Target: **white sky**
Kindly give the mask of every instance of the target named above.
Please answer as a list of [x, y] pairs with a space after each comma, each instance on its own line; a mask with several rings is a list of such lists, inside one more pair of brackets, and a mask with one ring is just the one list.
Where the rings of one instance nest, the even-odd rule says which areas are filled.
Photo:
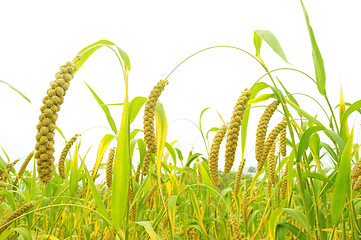
[[[147, 96], [158, 80], [165, 76], [182, 60], [198, 50], [215, 45], [233, 45], [244, 49], [254, 54], [253, 30], [271, 30], [278, 39], [292, 67], [302, 70], [314, 77], [310, 42], [301, 6], [299, 1], [282, 0], [272, 1], [193, 1], [56, 1], [0, 1], [1, 38], [0, 43], [0, 79], [8, 82], [24, 93], [33, 103], [28, 103], [4, 85], [0, 84], [0, 144], [13, 160], [27, 155], [35, 145], [36, 126], [42, 99], [60, 66], [71, 59], [84, 47], [100, 39], [111, 40], [128, 53], [132, 67], [130, 74], [130, 100], [136, 96]], [[264, 73], [257, 63], [245, 54], [229, 49], [215, 49], [203, 53], [191, 59], [170, 76], [168, 85], [160, 99], [164, 106], [169, 124], [168, 142], [178, 140], [185, 156], [195, 143], [194, 151], [205, 153], [202, 143], [196, 128], [186, 121], [175, 120], [185, 118], [197, 122], [201, 110], [207, 107], [213, 108], [204, 117], [204, 128], [219, 127], [221, 122], [214, 111], [219, 111], [227, 122], [230, 118], [234, 104], [243, 89], [250, 86]], [[326, 85], [331, 102], [335, 106], [339, 100], [340, 87], [342, 83], [345, 101], [353, 102], [359, 99], [360, 76], [359, 72], [361, 47], [358, 43], [361, 20], [359, 1], [316, 1], [304, 0], [325, 65], [327, 78]], [[102, 136], [110, 132], [104, 114], [90, 93], [83, 81], [87, 82], [105, 103], [118, 103], [123, 101], [124, 91], [121, 70], [113, 53], [105, 48], [96, 52], [85, 64], [72, 81], [59, 114], [57, 123], [69, 140], [75, 133], [83, 132], [82, 143], [82, 155], [93, 144], [87, 162], [94, 162], [95, 153]], [[307, 79], [295, 73], [280, 72], [276, 74], [291, 92], [304, 92], [320, 99], [315, 86]], [[264, 42], [261, 53], [269, 69], [288, 67]], [[254, 111], [249, 132], [250, 137], [246, 152], [253, 154], [254, 136], [261, 108]], [[121, 107], [109, 107], [118, 127], [120, 123]], [[56, 154], [60, 154], [63, 142], [57, 133]], [[133, 128], [142, 128], [142, 118], [140, 114]], [[305, 104], [313, 115], [321, 111]], [[256, 165], [251, 156], [246, 165]], [[306, 98], [298, 97], [301, 102]]]

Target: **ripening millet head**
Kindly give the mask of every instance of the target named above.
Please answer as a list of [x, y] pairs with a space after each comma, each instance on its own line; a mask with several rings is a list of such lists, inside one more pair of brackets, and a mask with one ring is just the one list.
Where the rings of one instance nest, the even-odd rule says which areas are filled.
[[155, 132], [154, 125], [154, 117], [156, 104], [164, 88], [168, 84], [168, 80], [160, 80], [154, 87], [150, 93], [147, 99], [145, 106], [144, 114], [143, 118], [144, 130], [144, 138], [147, 148], [147, 152], [143, 162], [142, 170], [143, 174], [147, 173], [149, 170], [149, 166], [152, 154], [156, 153], [157, 149]]
[[235, 195], [237, 195], [239, 191], [241, 184], [242, 173], [245, 165], [245, 161], [247, 160], [243, 159], [239, 166], [236, 177], [235, 183], [235, 187], [234, 189]]
[[229, 220], [232, 226], [234, 235], [234, 239], [237, 240], [241, 240], [242, 238], [241, 231], [240, 231], [238, 223], [236, 218], [232, 212], [229, 212]]
[[261, 117], [257, 128], [256, 137], [255, 152], [256, 156], [256, 160], [259, 161], [261, 160], [263, 154], [263, 150], [264, 142], [266, 137], [268, 125], [271, 118], [277, 108], [278, 104], [279, 106], [279, 101], [277, 100], [275, 101], [269, 105], [267, 107]]
[[107, 163], [106, 168], [106, 183], [108, 187], [111, 187], [112, 181], [113, 165], [114, 158], [115, 154], [115, 148], [111, 148], [109, 154]]
[[227, 125], [225, 124], [220, 128], [219, 128], [213, 140], [209, 156], [209, 167], [211, 179], [214, 185], [217, 186], [219, 185], [219, 180], [218, 163], [220, 146], [223, 140], [227, 130]]
[[233, 165], [235, 157], [236, 150], [238, 143], [238, 139], [241, 123], [248, 101], [250, 97], [251, 93], [248, 89], [245, 89], [242, 93], [237, 102], [234, 108], [233, 114], [231, 120], [229, 124], [227, 135], [226, 142], [225, 161], [224, 170], [225, 173], [229, 173]]
[[260, 171], [263, 167], [263, 165], [267, 157], [269, 152], [272, 145], [275, 141], [277, 137], [282, 130], [282, 129], [286, 128], [287, 123], [285, 118], [283, 118], [283, 120], [278, 124], [276, 126], [270, 133], [267, 138], [264, 145], [263, 149], [263, 153], [262, 157], [259, 161], [258, 163], [257, 170]]
[[65, 163], [66, 157], [72, 145], [73, 145], [77, 138], [81, 134], [76, 134], [68, 141], [62, 151], [59, 159], [58, 166], [59, 174], [62, 179], [65, 179]]
[[13, 212], [4, 220], [0, 223], [0, 226], [2, 226], [0, 229], [0, 234], [6, 230], [10, 225], [11, 224], [10, 222], [15, 219], [19, 217], [25, 213], [31, 208], [35, 205], [36, 202], [35, 201], [31, 201], [25, 204], [21, 207]]
[[73, 76], [76, 70], [76, 66], [72, 62], [67, 62], [66, 64], [60, 67], [60, 71], [55, 75], [56, 79], [50, 83], [50, 87], [47, 91], [47, 95], [43, 99], [43, 105], [40, 109], [41, 113], [39, 117], [39, 122], [37, 126], [36, 144], [35, 149], [36, 150], [35, 157], [37, 161], [38, 171], [39, 177], [42, 183], [46, 184], [49, 183], [53, 175], [54, 167], [54, 154], [55, 150], [53, 146], [54, 144], [54, 134], [56, 123], [58, 116], [57, 112], [60, 110], [60, 107], [63, 102], [66, 91], [69, 87], [69, 83]]
[[354, 167], [351, 172], [351, 178], [354, 179], [358, 178], [361, 174], [361, 161], [360, 159], [358, 160], [357, 161]]

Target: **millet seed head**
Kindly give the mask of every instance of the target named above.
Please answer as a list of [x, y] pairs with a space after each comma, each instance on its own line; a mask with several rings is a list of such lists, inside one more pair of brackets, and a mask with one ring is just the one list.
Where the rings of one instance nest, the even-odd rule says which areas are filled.
[[[287, 192], [288, 180], [286, 179], [287, 180], [283, 180], [281, 184], [281, 189], [280, 193], [281, 199], [285, 199], [286, 197]], [[288, 167], [289, 162], [287, 162], [286, 165], [285, 170], [283, 176], [283, 178], [286, 178], [288, 176], [288, 172], [289, 166]]]
[[[54, 132], [58, 115], [57, 113], [60, 109], [60, 105], [63, 103], [65, 94], [68, 87], [68, 83], [73, 77], [76, 67], [73, 63], [67, 62], [66, 64], [60, 67], [60, 71], [56, 75], [56, 80], [51, 82], [50, 85], [51, 88], [47, 90], [47, 96], [44, 97], [43, 102], [44, 105], [41, 108], [41, 113], [39, 117], [39, 123], [37, 127], [38, 132], [36, 136], [36, 142], [37, 140], [35, 157], [37, 160], [39, 177], [42, 183], [47, 184], [51, 179], [53, 175], [54, 165], [54, 148], [49, 146], [49, 145], [53, 146], [54, 142]], [[47, 150], [40, 145], [45, 145]]]
[[351, 172], [351, 178], [354, 179], [358, 178], [361, 174], [361, 161], [360, 159], [358, 160], [357, 161], [354, 167]]
[[353, 187], [354, 192], [355, 191], [359, 191], [361, 188], [361, 176], [358, 176], [357, 180], [354, 182]]
[[1, 228], [0, 229], [0, 234], [6, 230], [10, 225], [11, 224], [10, 222], [15, 219], [19, 217], [25, 213], [31, 208], [35, 205], [35, 201], [31, 201], [27, 203], [23, 205], [23, 206], [16, 210], [8, 216], [5, 220], [0, 223]]
[[62, 179], [65, 179], [65, 163], [66, 157], [72, 145], [73, 145], [77, 138], [81, 134], [75, 134], [66, 144], [62, 151], [58, 162], [58, 166], [59, 174]]
[[233, 165], [235, 157], [236, 150], [238, 142], [238, 139], [241, 123], [245, 109], [249, 99], [251, 92], [247, 89], [245, 89], [242, 93], [237, 102], [234, 108], [234, 109], [231, 120], [229, 124], [226, 141], [225, 162], [224, 171], [225, 173], [229, 173]]
[[107, 163], [106, 168], [106, 183], [109, 188], [111, 187], [112, 181], [113, 165], [114, 158], [115, 154], [115, 148], [111, 148], [109, 154]]
[[225, 136], [227, 129], [227, 125], [225, 124], [220, 128], [219, 128], [213, 140], [209, 156], [209, 168], [212, 181], [215, 186], [219, 186], [219, 180], [218, 163], [220, 146]]
[[267, 166], [268, 170], [268, 180], [272, 183], [270, 184], [275, 184], [275, 176], [276, 162], [277, 156], [275, 154], [275, 150], [276, 146], [275, 145], [275, 141], [271, 146], [270, 150], [268, 154], [268, 162]]
[[245, 165], [246, 160], [244, 159], [243, 159], [239, 166], [236, 177], [235, 183], [235, 187], [234, 189], [235, 195], [239, 195], [238, 194], [241, 184], [242, 173]]
[[21, 178], [25, 171], [27, 166], [32, 158], [33, 158], [35, 151], [32, 151], [27, 157], [21, 167], [15, 179], [13, 184], [16, 185], [18, 182], [20, 178]]
[[256, 137], [255, 152], [256, 156], [256, 160], [259, 161], [261, 160], [263, 154], [263, 150], [264, 142], [266, 137], [268, 125], [271, 118], [278, 106], [280, 101], [276, 100], [267, 107], [261, 117], [257, 128]]
[[144, 130], [144, 138], [147, 148], [147, 153], [145, 158], [143, 162], [143, 170], [142, 168], [143, 173], [144, 173], [148, 172], [149, 168], [149, 166], [152, 154], [157, 152], [156, 138], [154, 126], [154, 121], [155, 107], [158, 100], [164, 88], [168, 83], [168, 81], [166, 80], [160, 80], [154, 87], [147, 99], [147, 101], [145, 105], [145, 109], [143, 118]]
[[286, 135], [287, 131], [287, 127], [285, 127], [285, 128], [281, 130], [280, 135], [279, 144], [279, 148], [281, 156], [284, 157], [287, 155], [286, 146], [287, 142]]
[[232, 212], [229, 212], [229, 220], [232, 226], [234, 235], [234, 239], [237, 240], [241, 240], [242, 238], [241, 231], [240, 231], [238, 223], [236, 218]]
[[282, 130], [282, 129], [286, 128], [286, 120], [284, 117], [283, 120], [278, 124], [276, 126], [270, 133], [268, 136], [263, 148], [263, 153], [262, 157], [259, 161], [258, 163], [257, 170], [259, 171], [262, 169], [269, 152], [272, 145], [275, 141], [278, 135]]

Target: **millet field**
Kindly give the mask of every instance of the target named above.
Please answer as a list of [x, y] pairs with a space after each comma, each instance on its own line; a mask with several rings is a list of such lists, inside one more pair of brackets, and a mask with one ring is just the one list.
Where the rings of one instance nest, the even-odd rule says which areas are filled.
[[[130, 100], [128, 85], [131, 62], [125, 50], [108, 40], [100, 40], [82, 49], [70, 59], [65, 60], [44, 94], [35, 136], [21, 136], [36, 139], [34, 149], [28, 149], [28, 156], [18, 159], [12, 159], [3, 147], [0, 159], [0, 239], [39, 240], [101, 239], [138, 240], [207, 239], [214, 240], [247, 239], [251, 240], [332, 239], [361, 239], [360, 197], [361, 181], [361, 162], [359, 155], [360, 144], [355, 139], [357, 122], [353, 117], [361, 113], [361, 101], [347, 102], [340, 87], [338, 105], [332, 105], [327, 94], [325, 67], [306, 9], [301, 0], [300, 7], [303, 11], [312, 49], [314, 73], [306, 73], [291, 66], [287, 68], [268, 69], [267, 64], [262, 58], [261, 47], [265, 45], [273, 50], [274, 57], [289, 63], [277, 37], [270, 30], [255, 30], [253, 38], [254, 49], [247, 51], [240, 47], [224, 45], [214, 46], [199, 50], [175, 65], [172, 70], [154, 85], [147, 96], [137, 96]], [[259, 65], [264, 71], [251, 85], [243, 87], [233, 105], [223, 107], [234, 111], [228, 120], [219, 114], [222, 124], [207, 129], [201, 125], [209, 108], [205, 108], [199, 115], [199, 121], [196, 125], [205, 149], [193, 148], [189, 151], [181, 151], [176, 141], [167, 139], [167, 109], [162, 106], [162, 96], [172, 84], [172, 75], [191, 59], [214, 49], [226, 49], [234, 51], [249, 59], [249, 64]], [[66, 138], [62, 131], [57, 125], [58, 116], [62, 114], [62, 104], [67, 101], [66, 94], [77, 73], [99, 48], [106, 48], [114, 53], [119, 64], [124, 81], [122, 87], [124, 101], [118, 105], [121, 117], [119, 123], [112, 118], [110, 105], [103, 102], [96, 89], [88, 88], [106, 118], [103, 124], [113, 132], [92, 140], [97, 151], [94, 164], [89, 165], [87, 155], [79, 152], [90, 147], [82, 144], [82, 133], [75, 131], [72, 138]], [[277, 74], [284, 71], [303, 76], [318, 95], [310, 96], [308, 92], [298, 93], [297, 84], [287, 88]], [[28, 100], [21, 90], [21, 86], [13, 87], [10, 82], [3, 79], [0, 86]], [[304, 101], [305, 97], [318, 107], [318, 115], [310, 114]], [[254, 109], [262, 112], [255, 128], [249, 126]], [[63, 137], [63, 149], [55, 149], [54, 135]], [[246, 170], [245, 166], [252, 156], [257, 165]], [[246, 150], [246, 146], [255, 153], [250, 155]]]

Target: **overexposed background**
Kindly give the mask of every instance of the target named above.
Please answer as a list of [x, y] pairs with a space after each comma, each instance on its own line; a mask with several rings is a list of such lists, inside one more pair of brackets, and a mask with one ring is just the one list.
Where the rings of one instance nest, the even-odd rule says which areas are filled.
[[[60, 66], [73, 58], [83, 48], [101, 39], [111, 40], [128, 53], [132, 67], [129, 80], [130, 99], [139, 96], [147, 96], [154, 85], [184, 59], [196, 51], [215, 45], [232, 45], [246, 50], [254, 54], [253, 30], [270, 30], [276, 36], [292, 66], [285, 63], [263, 42], [261, 54], [269, 69], [284, 67], [294, 67], [314, 76], [310, 41], [300, 2], [295, 0], [259, 1], [202, 1], [4, 1], [0, 2], [1, 37], [0, 42], [0, 78], [16, 87], [31, 100], [31, 105], [4, 85], [0, 83], [0, 144], [12, 160], [23, 158], [34, 148], [37, 122], [42, 99]], [[204, 52], [192, 58], [175, 71], [169, 78], [169, 83], [160, 99], [164, 106], [169, 124], [167, 142], [177, 140], [185, 157], [192, 148], [194, 152], [206, 153], [198, 131], [186, 118], [197, 123], [200, 112], [207, 107], [211, 107], [204, 116], [204, 130], [222, 125], [216, 110], [229, 122], [233, 107], [243, 89], [250, 87], [264, 72], [257, 62], [245, 54], [238, 51], [222, 48]], [[326, 68], [326, 87], [333, 107], [339, 102], [340, 87], [342, 86], [346, 101], [353, 102], [360, 99], [360, 57], [359, 31], [361, 22], [360, 1], [304, 0]], [[90, 165], [94, 162], [97, 147], [103, 135], [111, 132], [104, 114], [85, 85], [85, 80], [105, 103], [121, 103], [124, 98], [124, 85], [120, 66], [114, 54], [106, 47], [95, 52], [73, 79], [56, 123], [68, 139], [76, 133], [82, 132], [82, 155], [91, 147], [87, 160]], [[301, 92], [310, 94], [323, 102], [314, 85], [304, 77], [294, 72], [280, 72], [276, 73], [291, 93]], [[253, 158], [254, 136], [258, 120], [264, 108], [257, 108], [251, 114], [247, 154], [247, 166], [256, 165]], [[120, 124], [121, 106], [109, 106], [110, 110], [118, 128]], [[60, 154], [64, 141], [56, 133], [56, 156]], [[304, 104], [305, 109], [314, 115], [322, 112], [314, 105]], [[142, 128], [142, 110], [132, 128]], [[298, 96], [300, 102], [308, 103], [306, 98]], [[279, 115], [273, 124], [281, 120]], [[233, 169], [238, 168], [238, 159]], [[4, 153], [0, 154], [5, 159]]]

